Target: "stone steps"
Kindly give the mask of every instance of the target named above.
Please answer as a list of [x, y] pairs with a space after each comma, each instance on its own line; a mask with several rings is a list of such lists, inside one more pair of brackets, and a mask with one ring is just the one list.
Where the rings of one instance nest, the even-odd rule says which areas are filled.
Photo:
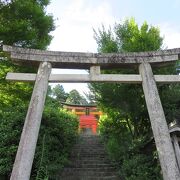
[[99, 154], [106, 153], [104, 148], [99, 148], [93, 147], [95, 148], [87, 147], [83, 147], [87, 149], [77, 149], [77, 148], [72, 150], [74, 151], [71, 153], [98, 153]]
[[77, 176], [77, 177], [72, 176], [69, 176], [65, 177], [61, 177], [61, 179], [59, 180], [118, 180], [120, 179], [116, 176], [106, 176], [102, 177], [88, 176], [83, 176], [85, 177], [81, 176]]
[[91, 145], [93, 144], [88, 144], [90, 145], [83, 145], [83, 147], [79, 146], [81, 145], [76, 146], [78, 145], [74, 146], [73, 150], [86, 150], [85, 148], [87, 148], [87, 150], [95, 150], [102, 151], [100, 150], [105, 150], [104, 145], [100, 144], [99, 145], [97, 144]]
[[90, 135], [84, 135], [86, 136], [81, 135], [78, 140], [71, 153], [69, 162], [60, 174], [59, 174], [57, 179], [64, 180], [119, 180], [118, 174], [116, 168], [116, 164], [110, 162], [106, 153], [105, 148], [99, 137], [100, 136]]
[[[77, 178], [85, 177], [89, 176], [88, 177], [93, 179], [94, 178], [104, 178], [104, 176], [107, 180], [107, 177], [116, 177], [118, 178], [117, 174], [116, 174], [113, 172], [101, 172], [87, 171], [83, 172], [85, 171], [79, 171], [75, 172], [71, 171], [70, 172], [61, 174], [61, 177], [59, 179], [61, 180], [62, 178], [75, 177], [73, 178], [79, 177]], [[110, 178], [109, 180], [111, 180]]]
[[79, 168], [74, 168], [76, 167], [70, 168], [71, 167], [67, 168], [64, 168], [62, 175], [66, 174], [65, 175], [68, 173], [68, 175], [77, 173], [78, 174], [93, 175], [97, 174], [102, 175], [100, 174], [105, 175], [113, 175], [113, 174], [115, 170], [115, 168], [113, 167], [108, 167], [92, 168], [83, 168], [85, 167]]
[[106, 157], [106, 154], [104, 153], [99, 154], [91, 153], [73, 153], [72, 152], [71, 157], [78, 157], [76, 158], [80, 157], [83, 158], [90, 157], [90, 159], [93, 155], [93, 158], [97, 158], [95, 157], [99, 158], [97, 157], [102, 158]]
[[97, 164], [98, 163], [91, 164], [89, 163], [85, 164], [79, 163], [81, 164], [75, 163], [76, 164], [72, 163], [74, 164], [68, 164], [67, 167], [83, 168], [110, 168], [115, 167], [110, 164], [101, 163]]
[[84, 157], [80, 156], [79, 157], [75, 156], [72, 156], [70, 160], [71, 161], [76, 161], [74, 162], [79, 161], [87, 161], [85, 162], [96, 161], [97, 163], [100, 162], [108, 162], [108, 164], [110, 160], [106, 157], [97, 156], [93, 157], [89, 156]]
[[88, 157], [84, 158], [82, 157], [78, 159], [76, 158], [71, 158], [71, 160], [68, 164], [74, 163], [75, 164], [99, 164], [97, 163], [102, 164], [104, 163], [105, 164], [117, 165], [114, 163], [110, 163], [110, 160], [106, 158], [99, 158], [97, 160], [97, 157], [90, 158], [92, 157], [86, 158]]

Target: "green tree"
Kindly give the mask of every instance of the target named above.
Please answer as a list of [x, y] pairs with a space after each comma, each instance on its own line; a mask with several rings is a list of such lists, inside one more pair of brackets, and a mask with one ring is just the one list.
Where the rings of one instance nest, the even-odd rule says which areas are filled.
[[83, 105], [84, 104], [88, 104], [88, 103], [85, 98], [81, 95], [79, 93], [77, 90], [74, 89], [70, 91], [67, 99], [66, 102], [72, 104], [78, 104]]
[[148, 25], [145, 21], [139, 29], [139, 27], [134, 18], [127, 19], [127, 20], [121, 24], [122, 23], [114, 25], [114, 30], [113, 32], [111, 28], [107, 31], [103, 25], [102, 28], [97, 31], [94, 30], [94, 37], [98, 45], [98, 51], [102, 53], [123, 52], [134, 52], [159, 50], [160, 49], [162, 45], [163, 39], [160, 35], [160, 31], [159, 28], [151, 26]]
[[45, 9], [45, 7], [49, 4], [49, 0], [25, 0], [27, 1], [21, 0], [12, 0], [8, 1], [1, 1], [0, 4], [0, 40], [4, 43], [2, 44], [10, 45], [14, 45], [23, 47], [27, 47], [39, 49], [44, 49], [50, 44], [52, 37], [49, 33], [50, 32], [55, 29], [54, 28], [53, 19], [51, 15], [47, 15]]
[[148, 22], [144, 22], [141, 27], [138, 27], [138, 25], [132, 17], [130, 20], [126, 20], [123, 24], [117, 24], [115, 27], [115, 32], [117, 36], [117, 41], [116, 41], [119, 48], [119, 51], [136, 52], [149, 51], [155, 51], [160, 49], [162, 44], [162, 37], [160, 36], [160, 32], [158, 28], [156, 27], [150, 26], [146, 23]]
[[[107, 146], [113, 159], [117, 160], [121, 164], [120, 168], [122, 176], [126, 179], [141, 179], [142, 168], [144, 173], [143, 179], [156, 179], [160, 178], [160, 175], [157, 163], [156, 156], [152, 156], [155, 149], [150, 148], [150, 154], [144, 156], [143, 147], [152, 135], [151, 127], [142, 89], [142, 85], [134, 85], [113, 83], [109, 84], [105, 83], [99, 84], [93, 83], [90, 88], [95, 92], [96, 100], [107, 116], [100, 120], [99, 125], [100, 131], [107, 140]], [[102, 53], [123, 52], [155, 51], [161, 49], [162, 45], [163, 39], [160, 35], [160, 31], [157, 27], [149, 26], [145, 21], [140, 28], [133, 18], [132, 18], [122, 23], [115, 25], [113, 31], [110, 29], [106, 31], [104, 27], [95, 32], [95, 38], [98, 45], [98, 52]], [[138, 74], [138, 68], [132, 69], [103, 70], [103, 73], [108, 74]], [[155, 70], [155, 72], [162, 73], [173, 72], [173, 68], [168, 68], [161, 70]], [[167, 91], [170, 86], [163, 86]], [[133, 162], [134, 169], [131, 172], [132, 166]], [[140, 164], [142, 163], [145, 168]], [[151, 162], [148, 160], [151, 159]]]
[[[3, 44], [20, 46], [23, 47], [28, 47], [32, 48], [45, 49], [50, 42], [52, 38], [52, 36], [48, 34], [54, 29], [53, 19], [52, 16], [46, 14], [45, 8], [49, 2], [48, 0], [29, 0], [25, 1], [21, 0], [13, 0], [5, 1], [5, 0], [0, 2], [0, 40]], [[7, 72], [32, 72], [37, 71], [31, 67], [21, 67], [14, 65], [6, 55], [1, 50], [0, 52], [1, 59], [0, 64], [0, 98], [1, 102], [0, 109], [10, 105], [14, 106], [15, 102], [20, 104], [23, 103], [28, 103], [25, 101], [29, 101], [30, 96], [32, 91], [32, 83], [19, 83], [7, 82], [5, 79]]]
[[65, 91], [62, 85], [58, 84], [52, 89], [52, 93], [51, 91], [52, 94], [59, 103], [66, 102], [66, 100], [68, 96], [68, 95]]
[[90, 92], [84, 93], [86, 98], [88, 102], [88, 104], [92, 105], [96, 105], [96, 101], [95, 94], [94, 95], [93, 91], [88, 91]]
[[[145, 134], [150, 130], [151, 132], [149, 120], [147, 122], [148, 116], [144, 99], [141, 85], [135, 85], [119, 84], [115, 83], [111, 84], [104, 83], [100, 84], [93, 84], [91, 88], [95, 92], [95, 96], [97, 100], [101, 105], [105, 111], [111, 114], [115, 111], [117, 118], [122, 119], [126, 122], [127, 128], [131, 133], [133, 139], [140, 135]], [[104, 27], [102, 27], [102, 30], [98, 30], [98, 32], [95, 32], [95, 38], [97, 42], [98, 46], [98, 51], [103, 53], [118, 52], [131, 52], [159, 50], [162, 44], [162, 40], [159, 29], [151, 26], [149, 27], [145, 21], [140, 29], [134, 19], [129, 19], [131, 20], [127, 20], [122, 24], [116, 24], [114, 28], [114, 33], [110, 30], [106, 31]], [[138, 69], [120, 69], [116, 70], [107, 70], [103, 73], [121, 74], [125, 73], [138, 74]]]

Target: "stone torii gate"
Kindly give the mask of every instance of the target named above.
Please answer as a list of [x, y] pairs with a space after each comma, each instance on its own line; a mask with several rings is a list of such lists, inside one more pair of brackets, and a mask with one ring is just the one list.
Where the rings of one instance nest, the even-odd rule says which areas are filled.
[[[157, 89], [156, 83], [180, 83], [180, 75], [153, 75], [152, 68], [150, 67], [164, 66], [177, 61], [180, 54], [180, 49], [173, 49], [161, 51], [148, 52], [132, 53], [104, 54], [64, 52], [58, 52], [29, 49], [7, 46], [3, 46], [3, 51], [10, 52], [12, 61], [17, 64], [22, 65], [27, 65], [37, 66], [38, 70], [37, 74], [19, 73], [8, 73], [6, 79], [14, 81], [35, 81], [34, 88], [26, 117], [16, 157], [11, 176], [11, 180], [29, 180], [31, 171], [41, 121], [42, 114], [48, 86], [48, 82], [106, 82], [129, 83], [137, 83], [142, 84], [148, 111], [154, 136], [162, 170], [164, 180], [180, 180], [180, 171], [178, 167], [175, 154], [170, 137], [167, 124]], [[130, 68], [139, 67], [139, 74], [122, 75], [118, 74], [101, 74], [100, 69], [122, 68], [123, 67]], [[66, 74], [51, 74], [51, 67], [55, 68], [84, 69], [90, 69], [90, 73], [88, 75]]]

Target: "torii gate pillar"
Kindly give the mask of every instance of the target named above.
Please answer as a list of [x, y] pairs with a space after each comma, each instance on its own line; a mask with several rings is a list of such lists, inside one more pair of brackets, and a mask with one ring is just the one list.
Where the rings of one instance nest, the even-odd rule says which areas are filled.
[[171, 141], [169, 132], [166, 120], [164, 113], [159, 95], [154, 77], [151, 67], [149, 63], [142, 63], [139, 68], [140, 73], [142, 77], [142, 84], [144, 92], [146, 102], [149, 115], [156, 145], [163, 174], [163, 179], [166, 180], [179, 180], [180, 176], [176, 160], [175, 155]]
[[49, 76], [51, 72], [51, 64], [47, 62], [41, 62], [39, 66], [38, 72], [37, 74], [33, 92], [26, 117], [25, 122], [18, 149], [10, 180], [29, 180], [30, 178], [31, 170], [35, 152], [36, 145], [38, 137], [39, 130], [41, 122], [42, 114], [44, 106], [46, 95], [47, 93]]

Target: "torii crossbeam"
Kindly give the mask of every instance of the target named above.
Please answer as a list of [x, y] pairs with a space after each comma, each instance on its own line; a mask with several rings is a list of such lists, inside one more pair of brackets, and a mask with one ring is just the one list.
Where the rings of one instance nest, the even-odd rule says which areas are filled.
[[[27, 114], [17, 153], [11, 177], [11, 180], [28, 180], [30, 177], [31, 169], [35, 151], [44, 104], [48, 86], [48, 82], [107, 82], [130, 83], [142, 83], [143, 88], [148, 111], [159, 157], [164, 179], [165, 180], [180, 180], [180, 171], [177, 165], [176, 159], [169, 133], [167, 124], [157, 88], [156, 83], [180, 83], [180, 75], [153, 75], [152, 67], [168, 66], [166, 65], [174, 63], [179, 59], [180, 52], [180, 48], [160, 51], [133, 53], [118, 53], [110, 54], [88, 53], [62, 52], [47, 51], [31, 49], [25, 49], [17, 47], [3, 46], [4, 51], [10, 52], [12, 61], [17, 64], [22, 65], [30, 65], [39, 67], [37, 74], [17, 73], [8, 73], [6, 79], [16, 81], [35, 81], [34, 89], [32, 95]], [[81, 75], [51, 74], [51, 67], [56, 68], [83, 69], [90, 69], [90, 73], [87, 75]], [[135, 67], [139, 67], [139, 74], [122, 75], [118, 74], [101, 74], [100, 69], [125, 68], [133, 68]]]

